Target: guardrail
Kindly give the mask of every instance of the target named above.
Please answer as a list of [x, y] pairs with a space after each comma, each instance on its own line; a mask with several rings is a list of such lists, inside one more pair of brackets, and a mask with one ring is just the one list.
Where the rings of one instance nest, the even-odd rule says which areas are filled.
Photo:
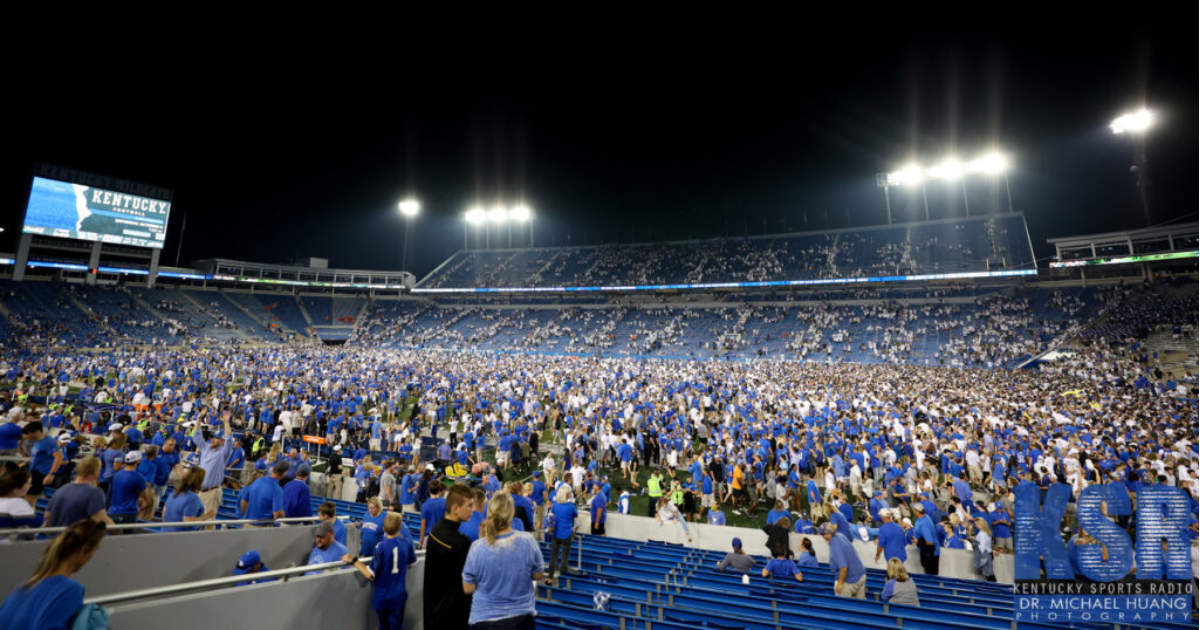
[[[237, 525], [254, 525], [265, 526], [277, 524], [296, 524], [319, 521], [319, 515], [310, 517], [295, 517], [278, 519], [262, 520], [247, 519], [241, 520], [219, 520], [197, 521], [167, 522], [152, 522], [121, 524], [113, 524], [108, 526], [107, 530], [126, 530], [149, 529], [168, 527], [205, 527], [209, 526], [226, 527]], [[17, 535], [40, 534], [56, 534], [65, 531], [69, 527], [43, 527], [41, 528], [28, 528], [0, 529], [0, 537]], [[349, 515], [340, 515], [337, 520], [350, 520]]]

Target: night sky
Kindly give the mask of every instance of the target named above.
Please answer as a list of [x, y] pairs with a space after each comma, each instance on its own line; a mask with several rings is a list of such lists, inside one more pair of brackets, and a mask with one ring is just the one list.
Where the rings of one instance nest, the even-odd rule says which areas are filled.
[[[620, 35], [527, 40], [522, 45], [429, 40], [376, 50], [265, 47], [221, 59], [191, 56], [182, 62], [147, 55], [106, 61], [102, 78], [89, 65], [72, 68], [64, 81], [60, 60], [11, 61], [8, 130], [0, 173], [0, 251], [14, 252], [34, 162], [40, 161], [172, 188], [176, 193], [162, 263], [173, 265], [185, 216], [181, 263], [216, 257], [280, 264], [302, 256], [327, 257], [332, 267], [398, 270], [405, 224], [395, 203], [411, 193], [423, 203], [408, 254], [409, 268], [422, 277], [464, 244], [462, 213], [470, 206], [523, 201], [533, 209], [536, 245], [569, 245], [759, 234], [884, 223], [886, 205], [874, 175], [916, 160], [929, 166], [952, 154], [965, 161], [997, 147], [1011, 157], [1012, 204], [1025, 213], [1039, 258], [1051, 254], [1046, 238], [1141, 227], [1145, 224], [1134, 186], [1132, 142], [1106, 128], [1116, 115], [1145, 103], [1160, 113], [1160, 124], [1148, 135], [1153, 220], [1196, 219], [1197, 147], [1197, 57], [1194, 19], [1167, 15], [1155, 23], [1124, 20], [1103, 30], [1084, 29], [1073, 23], [960, 34], [956, 30], [861, 33], [826, 24], [796, 34], [676, 35], [665, 29]], [[1003, 184], [980, 179], [969, 184], [972, 213], [1006, 208]], [[929, 184], [930, 211], [935, 218], [963, 214], [961, 188]], [[896, 220], [915, 220], [922, 208], [909, 193], [892, 189]], [[492, 231], [491, 245], [507, 245], [507, 233]]]

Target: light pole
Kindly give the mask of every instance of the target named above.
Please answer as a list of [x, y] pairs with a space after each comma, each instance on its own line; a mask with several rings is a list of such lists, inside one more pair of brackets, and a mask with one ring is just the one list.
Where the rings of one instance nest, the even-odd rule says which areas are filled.
[[414, 217], [419, 213], [420, 205], [416, 200], [408, 199], [403, 201], [399, 202], [398, 207], [404, 218], [405, 223], [404, 238], [402, 246], [402, 270], [407, 270], [407, 253], [408, 241], [410, 240], [411, 224]]
[[508, 218], [510, 222], [514, 222], [521, 224], [528, 225], [529, 242], [527, 246], [532, 248], [532, 226], [531, 222], [532, 214], [529, 208], [523, 205], [520, 205], [513, 208], [508, 211]]
[[[486, 212], [481, 208], [477, 207], [473, 207], [465, 213], [464, 219], [464, 248], [469, 248], [467, 236], [468, 226], [474, 226], [477, 231], [479, 226], [486, 220]], [[475, 233], [477, 238], [478, 232]]]
[[1148, 163], [1146, 155], [1145, 141], [1146, 131], [1156, 122], [1156, 115], [1149, 110], [1143, 108], [1139, 111], [1123, 115], [1112, 121], [1110, 128], [1114, 135], [1132, 134], [1135, 156], [1135, 163], [1131, 168], [1137, 176], [1137, 184], [1147, 227], [1152, 223], [1147, 189], [1150, 184], [1148, 173]]

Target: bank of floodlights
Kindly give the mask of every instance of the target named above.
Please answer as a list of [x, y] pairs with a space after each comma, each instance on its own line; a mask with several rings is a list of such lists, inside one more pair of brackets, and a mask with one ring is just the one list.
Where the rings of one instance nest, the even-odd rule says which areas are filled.
[[[926, 220], [930, 219], [925, 184], [929, 181], [962, 182], [964, 201], [969, 216], [969, 205], [966, 194], [966, 177], [972, 175], [1005, 176], [1006, 191], [1009, 189], [1007, 173], [1010, 165], [1007, 157], [999, 153], [990, 153], [973, 160], [963, 162], [952, 156], [933, 166], [925, 167], [918, 164], [911, 164], [892, 172], [876, 174], [877, 187], [884, 188], [889, 224], [893, 223], [888, 189], [892, 187], [921, 186], [924, 199]], [[1009, 211], [1012, 212], [1011, 191], [1008, 192]]]

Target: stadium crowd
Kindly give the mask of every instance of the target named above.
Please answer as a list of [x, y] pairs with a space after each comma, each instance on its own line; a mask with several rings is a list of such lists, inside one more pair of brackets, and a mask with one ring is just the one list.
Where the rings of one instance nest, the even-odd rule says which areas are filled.
[[[889, 596], [917, 601], [901, 563], [914, 545], [926, 573], [935, 573], [941, 548], [972, 549], [986, 577], [994, 554], [1012, 552], [1012, 492], [1020, 484], [1066, 484], [1075, 496], [1087, 485], [1120, 481], [1133, 497], [1143, 484], [1166, 484], [1187, 489], [1195, 511], [1198, 490], [1196, 376], [1162, 373], [1136, 340], [1124, 338], [1117, 343], [1087, 344], [1037, 370], [959, 369], [908, 365], [778, 361], [685, 361], [365, 348], [214, 348], [121, 350], [104, 354], [78, 353], [50, 344], [5, 356], [1, 365], [0, 454], [29, 456], [28, 464], [3, 477], [5, 525], [36, 525], [42, 521], [30, 509], [47, 487], [59, 488], [45, 513], [46, 523], [75, 528], [35, 584], [79, 570], [98, 530], [76, 531], [79, 519], [117, 524], [151, 516], [171, 480], [177, 487], [163, 513], [187, 521], [211, 517], [222, 484], [241, 488], [240, 515], [257, 520], [312, 514], [310, 475], [316, 464], [300, 438], [306, 434], [326, 437], [325, 490], [352, 483], [367, 506], [361, 553], [395, 565], [399, 556], [378, 557], [379, 544], [398, 538], [414, 549], [467, 549], [460, 582], [476, 585], [471, 621], [532, 608], [532, 593], [505, 591], [516, 571], [551, 580], [566, 570], [576, 514], [586, 509], [593, 534], [603, 534], [607, 511], [631, 512], [631, 496], [648, 495], [648, 515], [679, 525], [690, 538], [689, 523], [726, 524], [725, 510], [762, 523], [775, 556], [763, 571], [801, 581], [806, 555], [786, 544], [788, 532], [827, 537], [833, 551], [852, 539], [874, 541], [889, 566]], [[860, 597], [862, 568], [843, 554], [830, 552], [839, 594]], [[312, 564], [348, 556], [334, 522], [319, 527]], [[514, 535], [511, 530], [531, 532], [552, 544], [548, 562], [534, 545], [520, 552], [495, 542]], [[411, 541], [389, 513], [421, 513], [421, 532]], [[485, 546], [444, 540], [448, 512], [465, 540], [485, 539]], [[876, 306], [874, 317], [904, 322], [908, 307]], [[422, 456], [422, 436], [447, 435], [432, 458]], [[496, 564], [470, 558], [508, 557], [513, 571], [492, 574]], [[375, 607], [394, 619], [395, 590]], [[1094, 544], [1071, 520], [1073, 545]], [[945, 319], [953, 307], [928, 306], [930, 319]], [[997, 310], [990, 326], [1020, 326]], [[359, 567], [377, 578], [384, 564]], [[1141, 312], [1172, 307], [1145, 301]], [[541, 447], [549, 441], [562, 449], [558, 456]], [[1070, 299], [1060, 299], [1058, 308], [1078, 309]]]

